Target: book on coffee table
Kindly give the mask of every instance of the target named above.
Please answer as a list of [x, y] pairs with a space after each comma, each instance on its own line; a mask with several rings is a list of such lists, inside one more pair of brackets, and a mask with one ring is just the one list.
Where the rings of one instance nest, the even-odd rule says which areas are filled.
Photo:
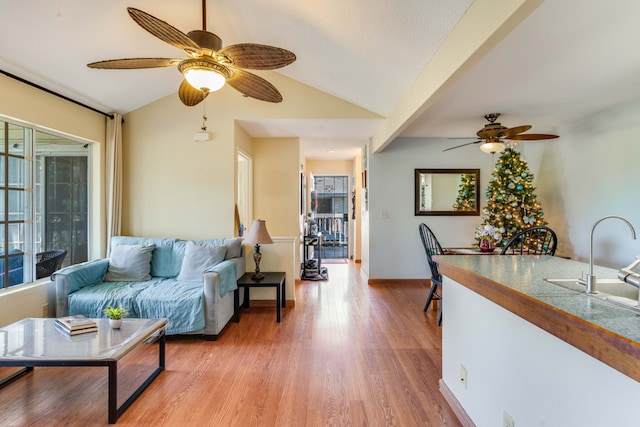
[[89, 319], [82, 315], [76, 315], [72, 316], [68, 316], [57, 318], [55, 322], [58, 327], [64, 331], [72, 335], [83, 333], [92, 332], [97, 331], [97, 324], [93, 319]]
[[80, 329], [72, 330], [72, 331], [65, 329], [62, 325], [58, 324], [56, 324], [56, 328], [60, 331], [70, 336], [74, 336], [82, 334], [85, 334], [93, 332], [97, 332], [98, 330], [97, 326]]

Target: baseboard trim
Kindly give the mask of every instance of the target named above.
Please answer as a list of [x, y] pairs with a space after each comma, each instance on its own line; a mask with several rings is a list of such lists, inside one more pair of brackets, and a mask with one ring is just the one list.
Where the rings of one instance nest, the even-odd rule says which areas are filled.
[[368, 285], [383, 285], [406, 286], [421, 286], [430, 287], [430, 279], [368, 279]]
[[476, 427], [475, 425], [462, 406], [443, 380], [441, 378], [439, 381], [439, 388], [441, 393], [455, 414], [458, 419], [464, 427]]

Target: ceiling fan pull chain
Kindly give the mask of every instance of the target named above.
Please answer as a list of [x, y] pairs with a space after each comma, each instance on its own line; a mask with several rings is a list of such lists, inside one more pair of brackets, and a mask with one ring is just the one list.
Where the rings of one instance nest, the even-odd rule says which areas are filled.
[[207, 131], [206, 120], [207, 122], [206, 109], [206, 97], [203, 101], [202, 106], [203, 104], [203, 120], [201, 129], [203, 132]]

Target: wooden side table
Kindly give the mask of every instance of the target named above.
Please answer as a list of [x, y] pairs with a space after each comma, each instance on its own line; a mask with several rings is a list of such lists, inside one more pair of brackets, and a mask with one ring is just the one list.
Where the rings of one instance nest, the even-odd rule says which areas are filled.
[[238, 288], [234, 291], [234, 318], [235, 322], [239, 322], [240, 317], [239, 296], [239, 291], [241, 287], [245, 289], [243, 307], [248, 308], [250, 305], [250, 287], [276, 287], [277, 292], [276, 305], [276, 318], [278, 323], [281, 322], [281, 308], [286, 306], [286, 293], [285, 272], [263, 272], [264, 278], [257, 280], [251, 278], [253, 272], [248, 272], [237, 280], [237, 284]]

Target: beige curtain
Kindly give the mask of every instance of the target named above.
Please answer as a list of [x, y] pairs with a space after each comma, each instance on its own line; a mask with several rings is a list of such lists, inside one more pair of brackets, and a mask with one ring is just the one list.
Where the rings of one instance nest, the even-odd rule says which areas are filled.
[[121, 234], [122, 196], [122, 116], [117, 113], [112, 113], [114, 118], [107, 118], [106, 135], [106, 198], [107, 196], [106, 204], [107, 210], [106, 214], [107, 220], [107, 255], [110, 250], [109, 246], [110, 238]]

